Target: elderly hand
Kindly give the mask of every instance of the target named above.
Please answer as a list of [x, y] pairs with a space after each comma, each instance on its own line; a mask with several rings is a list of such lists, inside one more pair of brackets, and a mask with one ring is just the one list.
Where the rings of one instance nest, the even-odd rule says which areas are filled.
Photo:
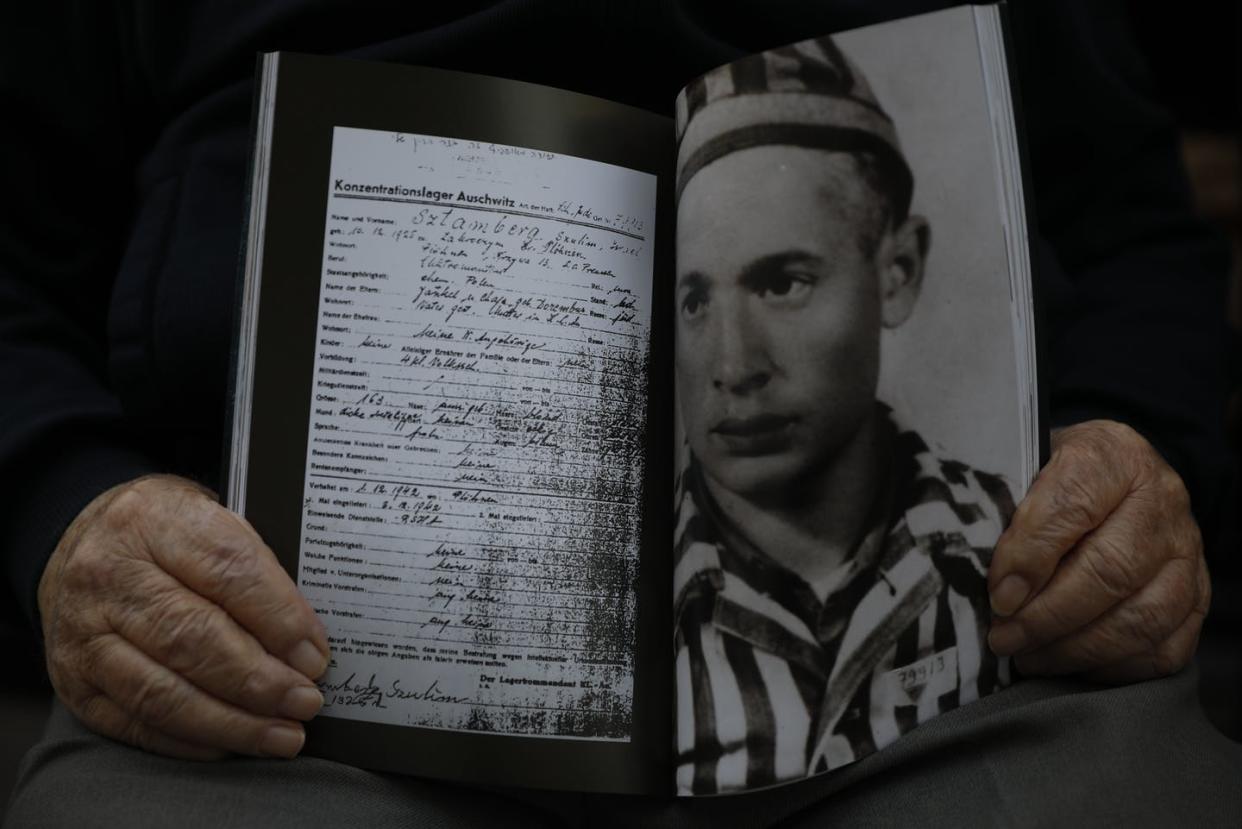
[[1053, 452], [997, 545], [987, 578], [995, 619], [988, 642], [998, 655], [1015, 655], [1017, 668], [1028, 675], [1084, 672], [1089, 679], [1108, 682], [1124, 682], [1171, 674], [1184, 667], [1193, 655], [1210, 599], [1210, 586], [1199, 533], [1182, 480], [1144, 439], [1129, 427], [1110, 421], [1092, 421], [1060, 430], [1053, 437]]
[[327, 665], [328, 645], [324, 629], [272, 553], [244, 520], [217, 504], [209, 493], [190, 481], [170, 476], [149, 476], [114, 487], [91, 502], [67, 530], [45, 568], [38, 591], [50, 678], [59, 697], [80, 720], [97, 732], [163, 755], [206, 760], [231, 753], [292, 758], [301, 749], [305, 735], [299, 720], [311, 719], [322, 705], [322, 697], [312, 681]]

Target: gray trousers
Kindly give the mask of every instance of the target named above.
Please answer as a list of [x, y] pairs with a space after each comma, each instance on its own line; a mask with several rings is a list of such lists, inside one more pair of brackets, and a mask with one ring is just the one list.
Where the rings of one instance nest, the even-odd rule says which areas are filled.
[[880, 752], [842, 770], [801, 783], [747, 795], [686, 800], [481, 789], [376, 773], [313, 758], [282, 761], [240, 759], [216, 763], [192, 763], [151, 756], [92, 734], [57, 705], [42, 741], [25, 758], [5, 827], [33, 827], [347, 827], [580, 826], [726, 827], [781, 826], [1056, 826], [1077, 825], [1242, 827], [1242, 746], [1225, 738], [1205, 720], [1197, 699], [1197, 670], [1189, 669], [1174, 678], [1109, 689], [1075, 680], [1032, 680], [935, 719]]

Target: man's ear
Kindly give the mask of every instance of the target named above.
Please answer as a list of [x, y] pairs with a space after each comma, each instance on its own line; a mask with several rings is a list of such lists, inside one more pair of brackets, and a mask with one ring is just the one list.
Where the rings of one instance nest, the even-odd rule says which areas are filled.
[[910, 316], [921, 289], [925, 262], [930, 243], [930, 226], [922, 216], [911, 215], [886, 237], [877, 252], [879, 256], [878, 266], [882, 324], [887, 328], [894, 328], [901, 325]]

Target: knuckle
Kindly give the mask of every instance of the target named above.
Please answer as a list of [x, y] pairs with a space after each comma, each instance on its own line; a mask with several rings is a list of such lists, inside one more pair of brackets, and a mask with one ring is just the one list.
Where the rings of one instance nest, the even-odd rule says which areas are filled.
[[1153, 654], [1150, 660], [1150, 672], [1153, 678], [1161, 678], [1170, 676], [1178, 671], [1180, 666], [1176, 665], [1174, 661], [1168, 655], [1159, 654]]
[[1184, 532], [1178, 532], [1174, 534], [1167, 544], [1167, 558], [1192, 563], [1196, 568], [1203, 556], [1203, 540], [1197, 527], [1191, 528], [1187, 527]]
[[226, 594], [243, 596], [251, 591], [259, 580], [258, 563], [253, 551], [250, 546], [240, 540], [226, 537], [215, 539], [200, 552], [200, 561], [211, 590], [218, 595]]
[[148, 544], [154, 537], [151, 533], [174, 524], [184, 524], [193, 520], [193, 501], [204, 497], [192, 482], [165, 475], [148, 475], [134, 480], [119, 487], [103, 508], [100, 518], [102, 528], [113, 536], [137, 538]]
[[1074, 444], [1089, 447], [1099, 460], [1106, 462], [1115, 461], [1119, 451], [1132, 455], [1136, 449], [1141, 453], [1151, 447], [1142, 435], [1129, 425], [1116, 420], [1099, 419], [1080, 424], [1076, 427], [1072, 435]]
[[1154, 650], [1158, 648], [1162, 642], [1161, 632], [1166, 626], [1165, 615], [1162, 609], [1154, 604], [1137, 604], [1127, 616], [1126, 630], [1131, 640], [1145, 643]]
[[1124, 445], [1147, 447], [1148, 443], [1142, 435], [1129, 425], [1118, 421], [1106, 420], [1101, 422], [1102, 427], [1101, 431], [1107, 436], [1108, 440], [1117, 445], [1126, 446]]
[[166, 584], [160, 584], [158, 579], [150, 578], [150, 573], [131, 572], [123, 574], [118, 574], [114, 589], [104, 596], [104, 600], [99, 609], [101, 617], [108, 628], [118, 631], [143, 632], [150, 630], [154, 635], [166, 622], [167, 609], [171, 607], [170, 598], [179, 591], [175, 588], [171, 588]]
[[1025, 543], [1016, 548], [1011, 557], [1011, 562], [1015, 568], [1019, 568], [1036, 576], [1040, 580], [1050, 574], [1067, 549], [1070, 549], [1080, 533], [1066, 524], [1049, 519], [1033, 526], [1025, 535]]
[[65, 660], [65, 666], [68, 673], [79, 677], [92, 684], [109, 670], [110, 655], [112, 647], [111, 637], [104, 635], [95, 635], [86, 638]]
[[1068, 434], [1059, 447], [1065, 451], [1064, 464], [1081, 475], [1090, 476], [1098, 480], [1105, 478], [1115, 481], [1122, 477], [1131, 477], [1138, 473], [1135, 463], [1150, 464], [1156, 455], [1148, 442], [1130, 426], [1116, 421], [1098, 420], [1081, 424]]
[[65, 562], [60, 578], [62, 589], [81, 595], [98, 596], [110, 593], [120, 573], [119, 569], [115, 567], [105, 542], [92, 541], [79, 546], [74, 555]]
[[1056, 455], [1061, 463], [1071, 469], [1094, 469], [1108, 462], [1110, 454], [1110, 440], [1106, 429], [1100, 429], [1083, 426], [1067, 433], [1064, 440], [1057, 446]]
[[1193, 605], [1202, 587], [1200, 576], [1200, 563], [1197, 559], [1189, 558], [1177, 558], [1166, 563], [1163, 569], [1167, 574], [1171, 583], [1169, 589], [1165, 591], [1168, 597], [1175, 602], [1177, 606], [1188, 612]]
[[76, 665], [66, 655], [63, 649], [58, 649], [58, 653], [48, 652], [46, 663], [49, 681], [59, 697], [67, 702], [72, 700], [75, 696], [73, 692], [76, 684], [85, 677], [76, 669]]
[[241, 700], [260, 700], [270, 696], [270, 688], [271, 684], [266, 674], [257, 666], [251, 666], [241, 672], [234, 690], [234, 698]]
[[105, 724], [107, 719], [107, 699], [97, 693], [85, 696], [75, 701], [72, 709], [84, 723], [96, 730]]
[[1202, 560], [1204, 550], [1202, 533], [1197, 523], [1192, 518], [1188, 518], [1181, 532], [1175, 533], [1173, 546], [1179, 557], [1191, 559], [1197, 562]]
[[186, 700], [185, 695], [180, 692], [176, 678], [170, 674], [160, 671], [152, 671], [140, 680], [133, 692], [130, 707], [138, 721], [152, 726], [159, 730], [164, 730], [176, 717], [184, 707]]
[[1022, 528], [1022, 532], [1038, 532], [1044, 523], [1040, 520], [1038, 506], [1032, 498], [1028, 497], [1021, 500], [1015, 508], [1009, 527], [998, 541], [998, 544], [1011, 538], [1019, 531], [1014, 528]]
[[214, 620], [210, 607], [189, 605], [180, 596], [174, 596], [167, 601], [171, 608], [164, 614], [164, 620], [156, 637], [157, 647], [166, 660], [186, 665], [189, 661], [202, 659], [212, 651], [212, 646], [216, 639]]
[[1036, 643], [1049, 641], [1059, 638], [1075, 628], [1074, 620], [1054, 602], [1046, 601], [1043, 594], [1038, 594], [1019, 614], [1028, 639]]
[[1115, 632], [1104, 628], [1068, 638], [1065, 647], [1069, 664], [1076, 670], [1091, 666], [1106, 664], [1115, 660], [1117, 654], [1126, 652], [1120, 636]]
[[1185, 649], [1167, 641], [1165, 644], [1155, 649], [1151, 657], [1151, 671], [1155, 677], [1165, 677], [1177, 673], [1189, 662], [1190, 654], [1189, 649]]
[[1163, 501], [1167, 507], [1179, 512], [1184, 511], [1189, 512], [1190, 506], [1190, 500], [1189, 493], [1181, 477], [1170, 466], [1162, 465], [1156, 476], [1156, 482]]
[[1051, 513], [1048, 517], [1048, 521], [1054, 531], [1070, 530], [1086, 530], [1097, 526], [1103, 518], [1098, 487], [1094, 485], [1091, 473], [1084, 471], [1073, 471], [1058, 478], [1050, 499]]
[[141, 722], [134, 720], [130, 720], [122, 726], [118, 737], [121, 741], [134, 746], [144, 751], [154, 753], [155, 747], [152, 732], [143, 726]]
[[255, 619], [256, 630], [264, 640], [276, 641], [283, 645], [291, 646], [301, 639], [306, 638], [310, 627], [305, 621], [305, 616], [295, 602], [285, 600], [278, 594], [274, 593], [268, 597]]
[[1195, 607], [1187, 616], [1186, 620], [1182, 623], [1182, 627], [1188, 631], [1192, 642], [1190, 649], [1191, 656], [1197, 649], [1198, 639], [1206, 619], [1206, 610]]
[[202, 648], [195, 650], [187, 650], [176, 653], [168, 662], [168, 666], [197, 685], [209, 688], [219, 685], [221, 675], [230, 676], [234, 666], [226, 654], [213, 640], [209, 640]]
[[104, 527], [114, 533], [131, 532], [136, 524], [150, 506], [151, 494], [142, 479], [127, 486], [122, 487], [107, 504], [100, 517]]
[[1177, 615], [1171, 606], [1169, 600], [1135, 602], [1120, 615], [1121, 629], [1125, 638], [1130, 642], [1142, 643], [1148, 650], [1154, 653], [1161, 649], [1174, 628]]
[[45, 660], [46, 669], [49, 681], [53, 688], [62, 699], [69, 697], [69, 677], [72, 675], [63, 657], [49, 652]]
[[1115, 600], [1123, 599], [1133, 594], [1138, 586], [1137, 563], [1127, 550], [1113, 539], [1101, 535], [1092, 537], [1079, 546], [1079, 558], [1085, 571], [1097, 589]]

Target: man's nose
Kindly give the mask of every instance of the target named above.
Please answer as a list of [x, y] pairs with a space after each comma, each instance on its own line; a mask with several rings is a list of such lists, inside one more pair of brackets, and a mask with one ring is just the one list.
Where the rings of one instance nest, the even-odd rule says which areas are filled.
[[713, 385], [717, 390], [737, 395], [745, 395], [762, 389], [772, 378], [773, 369], [764, 332], [745, 301], [733, 303], [716, 316], [713, 334], [715, 363], [712, 368]]

